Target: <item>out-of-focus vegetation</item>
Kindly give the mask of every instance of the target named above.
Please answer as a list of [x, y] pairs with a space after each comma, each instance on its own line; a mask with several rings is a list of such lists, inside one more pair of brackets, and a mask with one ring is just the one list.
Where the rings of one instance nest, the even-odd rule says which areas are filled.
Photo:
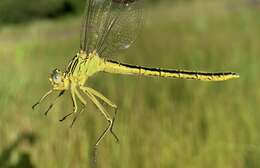
[[32, 0], [1, 0], [0, 5], [0, 12], [1, 16], [0, 19], [0, 23], [19, 23], [39, 18], [51, 18], [55, 17], [62, 16], [65, 14], [74, 13], [79, 9], [77, 8], [81, 8], [84, 6], [85, 0]]
[[[112, 136], [106, 137], [99, 147], [98, 158], [98, 167], [107, 168], [199, 168], [203, 167], [220, 168], [260, 168], [260, 143], [260, 118], [259, 107], [260, 97], [259, 76], [260, 64], [259, 60], [260, 50], [260, 8], [244, 1], [213, 1], [198, 1], [152, 6], [145, 9], [145, 22], [143, 30], [137, 42], [128, 50], [116, 56], [110, 57], [120, 61], [148, 66], [171, 68], [179, 68], [209, 71], [234, 71], [240, 73], [241, 78], [237, 80], [214, 83], [168, 79], [146, 78], [100, 74], [90, 79], [88, 85], [102, 92], [120, 107], [115, 124], [115, 131], [121, 140], [119, 144], [115, 143]], [[66, 94], [46, 118], [43, 114], [53, 97], [47, 101], [36, 111], [32, 111], [31, 106], [38, 98], [50, 88], [47, 77], [52, 70], [57, 67], [64, 68], [77, 51], [79, 44], [80, 17], [72, 17], [56, 20], [44, 20], [26, 24], [1, 26], [0, 33], [0, 108], [0, 167], [71, 168], [90, 167], [91, 163], [93, 144], [105, 127], [107, 123], [90, 101], [87, 112], [82, 113], [73, 128], [69, 128], [71, 120], [61, 123], [57, 120], [73, 110], [70, 97]]]
[[[0, 23], [20, 23], [37, 19], [42, 18], [53, 18], [65, 15], [66, 14], [77, 14], [81, 13], [84, 8], [86, 0], [18, 0], [1, 0], [0, 3]], [[186, 2], [197, 1], [195, 0], [146, 0], [146, 5], [152, 4], [156, 4], [164, 2], [178, 3], [179, 2]]]

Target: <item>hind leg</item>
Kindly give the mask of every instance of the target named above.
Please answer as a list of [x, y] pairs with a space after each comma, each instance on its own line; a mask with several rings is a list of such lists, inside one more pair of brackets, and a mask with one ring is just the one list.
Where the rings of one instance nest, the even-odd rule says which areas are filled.
[[[115, 113], [112, 119], [112, 124], [110, 129], [111, 135], [112, 133], [115, 138], [118, 143], [119, 141], [119, 140], [115, 133], [114, 134], [113, 128], [115, 119], [117, 112], [118, 107], [107, 98], [99, 92], [93, 89], [88, 87], [82, 87], [84, 86], [80, 87], [80, 89], [84, 91], [87, 94], [92, 95], [95, 99], [95, 96], [102, 100], [103, 101], [114, 109], [115, 109], [115, 110], [114, 114]], [[97, 99], [94, 101], [98, 101]]]
[[96, 98], [94, 95], [86, 90], [81, 89], [83, 90], [81, 91], [85, 91], [84, 92], [97, 107], [101, 113], [106, 119], [108, 122], [109, 123], [107, 127], [98, 139], [95, 145], [96, 146], [100, 145], [99, 144], [106, 135], [108, 132], [109, 131], [110, 131], [118, 143], [118, 139], [116, 135], [111, 130], [111, 129], [113, 125], [113, 120], [109, 114], [107, 112], [103, 106]]

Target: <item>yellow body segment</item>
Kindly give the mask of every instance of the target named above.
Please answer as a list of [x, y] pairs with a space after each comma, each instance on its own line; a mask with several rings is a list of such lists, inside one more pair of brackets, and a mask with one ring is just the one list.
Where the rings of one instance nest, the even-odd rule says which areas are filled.
[[88, 78], [97, 73], [101, 71], [113, 74], [131, 75], [148, 76], [168, 77], [171, 78], [186, 79], [206, 81], [222, 81], [239, 78], [238, 74], [231, 72], [222, 72], [218, 73], [208, 72], [201, 72], [182, 70], [167, 69], [153, 68], [144, 67], [120, 63], [115, 61], [107, 60], [103, 58], [99, 57], [99, 56], [95, 51], [87, 56], [85, 53], [78, 54], [77, 61], [73, 60], [71, 61], [75, 63], [75, 68], [70, 70], [69, 69], [72, 78], [77, 79], [78, 85], [84, 85]]
[[223, 81], [232, 79], [239, 78], [238, 74], [232, 72], [216, 73], [198, 72], [182, 70], [169, 70], [157, 68], [150, 68], [125, 64], [123, 64], [113, 61], [105, 61], [104, 73], [105, 72], [117, 74], [131, 75], [150, 76], [169, 77], [181, 79], [189, 79], [207, 81]]

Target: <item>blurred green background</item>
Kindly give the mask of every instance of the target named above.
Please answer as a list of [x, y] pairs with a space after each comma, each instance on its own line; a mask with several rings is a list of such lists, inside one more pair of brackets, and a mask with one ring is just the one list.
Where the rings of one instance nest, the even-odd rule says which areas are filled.
[[[98, 167], [107, 168], [221, 168], [260, 168], [260, 157], [259, 136], [260, 122], [259, 103], [260, 99], [259, 74], [260, 64], [259, 60], [260, 50], [260, 6], [257, 0], [181, 0], [175, 1], [169, 0], [146, 1], [144, 7], [145, 22], [142, 31], [136, 43], [130, 49], [110, 58], [120, 61], [144, 66], [211, 71], [234, 71], [240, 73], [241, 79], [214, 83], [168, 79], [146, 78], [105, 74], [99, 74], [90, 80], [88, 84], [103, 93], [120, 107], [115, 124], [115, 131], [120, 139], [120, 143], [116, 144], [112, 136], [107, 136], [99, 147], [97, 162]], [[73, 168], [90, 167], [92, 160], [92, 153], [93, 145], [107, 123], [97, 110], [93, 104], [89, 103], [88, 111], [82, 114], [72, 129], [69, 127], [71, 119], [61, 124], [58, 120], [66, 114], [72, 111], [72, 104], [68, 95], [64, 96], [46, 118], [43, 113], [52, 99], [48, 100], [35, 111], [31, 109], [32, 104], [51, 87], [47, 79], [52, 70], [57, 67], [64, 68], [79, 49], [79, 36], [82, 8], [84, 0], [30, 0], [23, 1], [11, 0], [0, 0], [0, 74], [0, 167], [7, 168]]]

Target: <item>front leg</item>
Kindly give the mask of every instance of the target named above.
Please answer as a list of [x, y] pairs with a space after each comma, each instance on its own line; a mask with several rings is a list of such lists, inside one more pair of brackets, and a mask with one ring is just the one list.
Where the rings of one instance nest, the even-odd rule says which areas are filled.
[[40, 98], [40, 100], [35, 103], [32, 107], [33, 111], [34, 110], [36, 106], [37, 106], [50, 95], [53, 91], [54, 90], [50, 90]]
[[49, 112], [57, 102], [60, 97], [63, 96], [64, 92], [65, 94], [65, 90], [62, 90], [59, 94], [49, 106], [45, 113], [43, 113], [47, 116]]

